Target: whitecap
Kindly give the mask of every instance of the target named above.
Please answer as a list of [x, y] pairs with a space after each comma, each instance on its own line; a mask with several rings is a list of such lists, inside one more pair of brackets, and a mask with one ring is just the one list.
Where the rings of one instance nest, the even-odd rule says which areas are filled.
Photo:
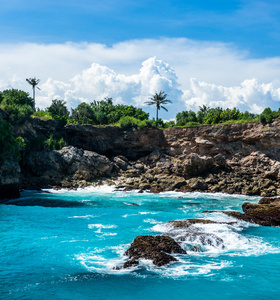
[[107, 229], [116, 228], [119, 226], [115, 225], [111, 225], [97, 224], [88, 224], [88, 228], [91, 229], [97, 228], [100, 229]]

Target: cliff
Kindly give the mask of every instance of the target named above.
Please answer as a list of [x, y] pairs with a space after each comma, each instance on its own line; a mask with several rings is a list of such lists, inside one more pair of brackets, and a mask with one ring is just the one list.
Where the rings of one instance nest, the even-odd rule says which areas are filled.
[[[109, 178], [106, 183], [113, 183], [128, 188], [152, 189], [152, 191], [172, 190], [191, 191], [198, 190], [215, 192], [220, 191], [224, 192], [274, 196], [280, 193], [279, 177], [280, 167], [280, 119], [269, 125], [264, 126], [260, 123], [253, 123], [226, 125], [203, 126], [192, 128], [173, 128], [162, 130], [156, 129], [134, 130], [126, 130], [114, 127], [96, 127], [89, 125], [70, 125], [62, 126], [58, 121], [45, 121], [33, 119], [15, 129], [15, 134], [24, 137], [26, 141], [34, 141], [37, 137], [48, 139], [51, 134], [57, 139], [63, 138], [70, 146], [60, 151], [31, 151], [26, 154], [21, 164], [22, 172], [21, 187], [26, 188], [32, 188], [52, 186], [78, 187], [93, 184], [97, 179]], [[106, 172], [100, 171], [97, 166], [100, 159], [107, 167]], [[67, 160], [67, 156], [72, 157]]]

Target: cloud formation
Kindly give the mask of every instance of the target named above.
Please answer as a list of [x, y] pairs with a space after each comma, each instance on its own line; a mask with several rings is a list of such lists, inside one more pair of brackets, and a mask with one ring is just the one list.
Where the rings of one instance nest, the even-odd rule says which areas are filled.
[[169, 112], [160, 111], [160, 117], [167, 119], [173, 118], [177, 112], [189, 108], [196, 110], [202, 104], [213, 106], [231, 107], [236, 106], [243, 111], [259, 112], [268, 106], [278, 109], [280, 97], [280, 57], [257, 59], [250, 58], [248, 53], [242, 52], [227, 44], [211, 42], [200, 42], [183, 38], [173, 39], [164, 38], [155, 40], [133, 40], [116, 44], [111, 47], [100, 44], [79, 43], [53, 44], [36, 44], [0, 45], [0, 90], [13, 87], [31, 92], [30, 87], [25, 83], [25, 78], [36, 76], [41, 79], [41, 90], [37, 94], [37, 106], [42, 108], [50, 105], [52, 99], [65, 99], [70, 107], [74, 107], [81, 102], [89, 102], [107, 97], [112, 97], [115, 103], [133, 104], [143, 108], [154, 115], [153, 108], [145, 106], [145, 101], [157, 91], [164, 90], [168, 95], [173, 104], [168, 106]]
[[276, 110], [280, 107], [280, 88], [277, 89], [273, 87], [272, 83], [266, 84], [260, 83], [254, 78], [242, 82], [239, 86], [230, 87], [226, 87], [199, 81], [195, 79], [191, 79], [191, 85], [190, 89], [185, 91], [183, 97], [188, 108], [196, 111], [199, 107], [205, 104], [211, 107], [215, 107], [219, 106], [225, 108], [232, 108], [237, 107], [242, 111], [247, 111], [257, 113], [261, 113], [265, 107], [270, 107]]

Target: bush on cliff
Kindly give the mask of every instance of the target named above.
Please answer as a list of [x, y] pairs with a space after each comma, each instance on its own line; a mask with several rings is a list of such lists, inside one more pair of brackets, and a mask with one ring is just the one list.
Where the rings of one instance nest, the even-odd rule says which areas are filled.
[[51, 114], [46, 110], [37, 109], [36, 112], [35, 111], [32, 115], [33, 118], [37, 118], [43, 120], [52, 120], [53, 118]]
[[121, 117], [120, 120], [115, 124], [118, 126], [122, 128], [131, 128], [140, 129], [151, 128], [155, 128], [157, 127], [155, 123], [155, 121], [148, 120], [144, 120], [142, 121], [133, 117], [127, 116], [123, 116], [125, 117]]
[[61, 121], [66, 124], [70, 113], [67, 108], [66, 106], [66, 102], [64, 100], [60, 100], [54, 99], [53, 101], [52, 99], [52, 104], [47, 108], [47, 112], [51, 115], [53, 119]]
[[258, 121], [258, 115], [247, 112], [249, 111], [241, 112], [236, 108], [230, 109], [224, 109], [220, 107], [212, 108], [206, 107], [208, 106], [203, 105], [197, 113], [191, 111], [185, 111], [181, 112], [176, 115], [176, 126], [184, 126], [189, 127], [194, 126], [198, 126], [202, 124], [212, 125], [217, 124], [226, 123], [224, 124], [233, 123], [254, 122]]
[[21, 123], [25, 121], [27, 119], [34, 113], [34, 110], [33, 105], [34, 101], [30, 96], [29, 98], [29, 94], [23, 91], [15, 89], [8, 89], [10, 90], [5, 90], [2, 92], [0, 92], [0, 108], [4, 110], [5, 112], [9, 114], [9, 116], [10, 120], [14, 123]]
[[51, 151], [54, 150], [60, 150], [64, 147], [68, 145], [67, 144], [64, 140], [63, 138], [62, 138], [58, 140], [52, 137], [54, 136], [52, 134], [49, 138], [44, 141], [44, 145], [46, 149]]
[[264, 125], [268, 123], [270, 123], [275, 119], [278, 117], [279, 117], [279, 111], [272, 111], [271, 108], [265, 108], [263, 112], [262, 112], [260, 116], [260, 120]]
[[3, 120], [1, 116], [0, 117], [0, 163], [2, 163], [6, 160], [15, 160], [19, 161], [21, 156], [20, 157], [20, 152], [24, 149], [25, 145], [24, 141], [22, 137], [17, 137], [16, 139], [13, 135], [12, 130], [12, 125], [7, 122], [7, 121]]

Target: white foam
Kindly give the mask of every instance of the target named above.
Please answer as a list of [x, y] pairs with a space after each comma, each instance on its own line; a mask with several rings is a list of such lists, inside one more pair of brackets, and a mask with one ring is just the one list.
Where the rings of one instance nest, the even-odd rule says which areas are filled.
[[144, 219], [143, 222], [153, 224], [158, 224], [163, 222], [159, 221], [158, 221], [154, 219]]
[[97, 193], [112, 193], [116, 192], [116, 186], [110, 185], [101, 185], [99, 186], [90, 186], [82, 188], [79, 188], [75, 190], [62, 188], [63, 189], [43, 189], [41, 190], [46, 191], [52, 193], [70, 193], [68, 192], [75, 193]]
[[80, 219], [85, 219], [89, 220], [90, 219], [98, 217], [94, 215], [85, 215], [83, 216], [77, 216], [67, 217], [71, 219], [72, 218], [77, 219], [75, 218]]
[[[189, 255], [200, 256], [209, 255], [213, 254], [214, 255], [220, 254], [232, 256], [249, 256], [254, 255], [256, 256], [268, 253], [280, 253], [280, 249], [269, 244], [259, 237], [244, 235], [243, 231], [250, 226], [257, 226], [243, 221], [236, 221], [236, 223], [231, 225], [227, 224], [194, 224], [187, 228], [175, 228], [170, 224], [157, 224], [150, 230], [157, 232], [168, 234], [177, 240], [185, 250], [187, 250]], [[193, 252], [189, 249], [190, 245], [199, 247], [204, 252]], [[203, 239], [207, 238], [207, 243]], [[185, 239], [182, 243], [182, 237]], [[198, 231], [194, 231], [196, 227]], [[229, 222], [229, 219], [225, 220]], [[189, 234], [186, 236], [186, 232]], [[200, 238], [202, 235], [202, 240]]]
[[116, 228], [119, 226], [115, 225], [111, 225], [97, 224], [88, 224], [88, 228], [91, 229], [95, 228], [102, 229], [107, 229]]

